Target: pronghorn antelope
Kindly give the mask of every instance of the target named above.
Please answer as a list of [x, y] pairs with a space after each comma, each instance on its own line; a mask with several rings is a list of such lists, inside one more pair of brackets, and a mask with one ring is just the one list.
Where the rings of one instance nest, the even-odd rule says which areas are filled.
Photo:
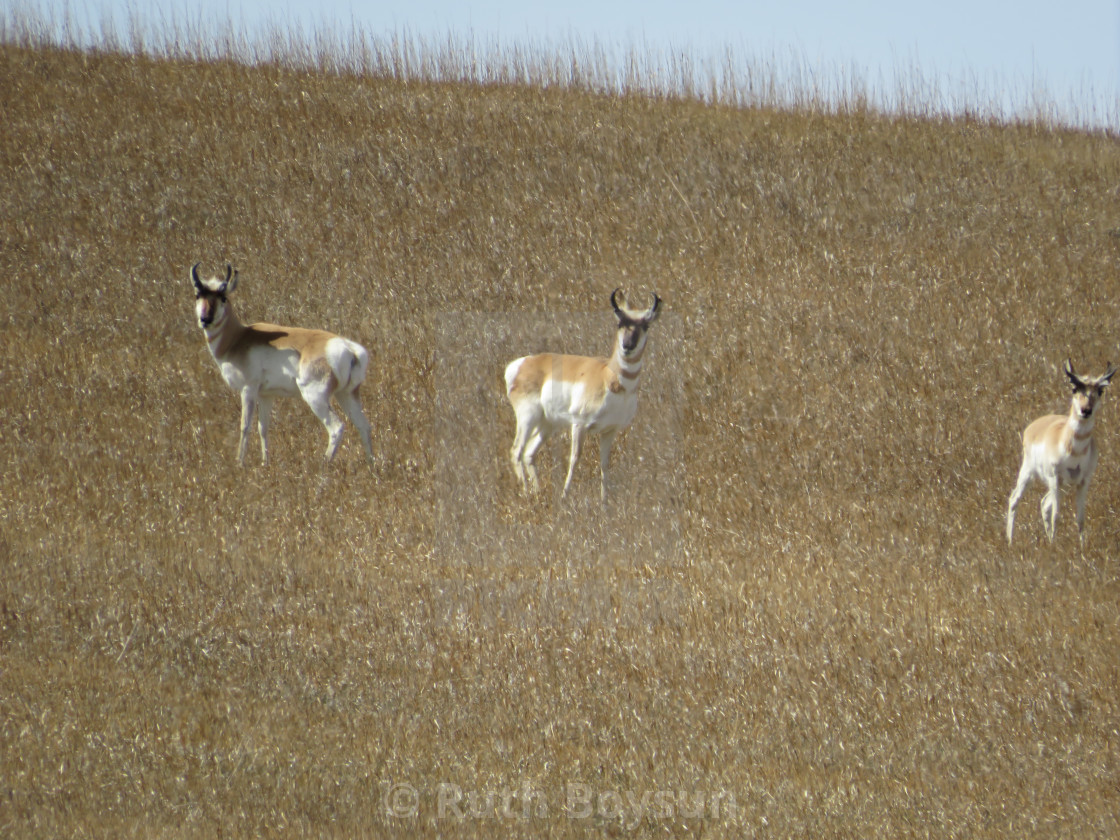
[[1080, 540], [1084, 542], [1084, 521], [1088, 487], [1098, 460], [1098, 450], [1092, 436], [1097, 406], [1105, 388], [1117, 369], [1110, 362], [1105, 373], [1097, 378], [1079, 376], [1073, 370], [1071, 360], [1066, 360], [1063, 369], [1072, 386], [1073, 394], [1069, 415], [1046, 415], [1029, 424], [1023, 434], [1023, 458], [1016, 485], [1009, 499], [1006, 530], [1009, 545], [1012, 539], [1016, 508], [1025, 489], [1033, 477], [1039, 477], [1048, 487], [1041, 503], [1041, 512], [1046, 536], [1053, 542], [1058, 511], [1060, 484], [1067, 483], [1077, 488], [1076, 503], [1077, 526]]
[[242, 411], [238, 460], [244, 462], [253, 416], [255, 409], [263, 463], [268, 463], [268, 429], [271, 409], [275, 398], [300, 395], [325, 427], [329, 437], [325, 458], [333, 459], [343, 435], [343, 424], [330, 407], [332, 395], [359, 432], [369, 461], [373, 462], [370, 424], [364, 416], [358, 398], [359, 387], [367, 374], [368, 352], [359, 344], [325, 331], [286, 327], [263, 323], [243, 326], [227, 297], [237, 286], [238, 274], [228, 265], [225, 280], [217, 278], [200, 279], [197, 264], [191, 268], [191, 279], [196, 292], [196, 314], [210, 350], [227, 384], [241, 396]]
[[655, 293], [650, 308], [642, 312], [626, 308], [625, 298], [617, 288], [611, 295], [611, 303], [618, 320], [617, 338], [611, 359], [546, 353], [517, 359], [508, 365], [505, 371], [507, 394], [516, 415], [517, 428], [511, 454], [514, 470], [524, 492], [536, 492], [539, 486], [533, 460], [541, 444], [558, 429], [571, 427], [571, 448], [563, 495], [567, 495], [586, 433], [598, 433], [600, 437], [601, 499], [607, 499], [609, 453], [617, 434], [630, 424], [636, 412], [639, 381], [648, 328], [659, 315], [661, 302]]

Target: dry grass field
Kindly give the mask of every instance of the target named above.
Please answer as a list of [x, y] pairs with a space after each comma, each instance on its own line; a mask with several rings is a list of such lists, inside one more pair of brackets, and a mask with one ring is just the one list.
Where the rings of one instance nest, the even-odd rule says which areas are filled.
[[[570, 86], [465, 85], [215, 61], [167, 60], [9, 44], [0, 46], [0, 523], [0, 835], [8, 837], [494, 836], [1104, 838], [1120, 835], [1120, 396], [1107, 393], [1096, 429], [1103, 455], [1088, 502], [1088, 546], [1081, 551], [1066, 494], [1053, 546], [1043, 538], [1036, 486], [1023, 501], [1013, 548], [1002, 533], [1025, 423], [1069, 404], [1060, 362], [1097, 374], [1120, 357], [1120, 143], [1110, 134], [980, 119], [892, 118], [861, 110], [734, 108], [673, 97], [599, 95]], [[267, 469], [254, 437], [244, 469], [235, 464], [239, 402], [223, 383], [195, 322], [188, 268], [198, 260], [207, 274], [238, 267], [241, 318], [326, 328], [363, 342], [374, 356], [363, 399], [379, 459], [370, 469], [350, 428], [335, 463], [323, 465], [324, 430], [299, 401], [277, 404]], [[541, 452], [542, 496], [521, 499], [507, 456], [515, 425], [500, 380], [505, 363], [530, 351], [609, 353], [614, 328], [607, 297], [619, 285], [639, 301], [655, 290], [666, 302], [651, 337], [638, 416], [613, 453], [614, 501], [601, 508], [594, 450], [584, 455], [570, 499], [560, 500], [567, 442]]]

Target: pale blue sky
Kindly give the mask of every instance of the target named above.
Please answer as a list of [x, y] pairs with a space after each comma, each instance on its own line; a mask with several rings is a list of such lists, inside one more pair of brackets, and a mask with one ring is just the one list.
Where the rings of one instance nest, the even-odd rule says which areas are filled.
[[944, 0], [914, 4], [894, 0], [858, 0], [844, 3], [815, 0], [687, 0], [681, 3], [664, 0], [570, 0], [553, 4], [499, 0], [398, 0], [392, 3], [349, 0], [41, 0], [0, 0], [0, 4], [13, 3], [89, 14], [94, 21], [108, 12], [119, 25], [134, 15], [157, 22], [170, 15], [229, 22], [253, 32], [258, 25], [281, 23], [311, 29], [319, 27], [344, 28], [353, 20], [370, 36], [403, 31], [415, 36], [470, 36], [481, 41], [563, 43], [575, 38], [619, 49], [647, 45], [655, 50], [686, 49], [694, 56], [720, 55], [728, 48], [745, 59], [773, 56], [828, 73], [840, 67], [889, 86], [896, 75], [918, 74], [947, 88], [998, 94], [1019, 105], [1041, 88], [1061, 110], [1070, 104], [1081, 114], [1100, 112], [1115, 116], [1120, 95], [1120, 0]]

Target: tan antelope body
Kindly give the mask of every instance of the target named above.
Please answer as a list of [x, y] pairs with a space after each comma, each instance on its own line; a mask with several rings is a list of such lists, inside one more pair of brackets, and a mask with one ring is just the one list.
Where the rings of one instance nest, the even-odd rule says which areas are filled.
[[585, 436], [595, 432], [600, 438], [601, 498], [606, 501], [609, 453], [617, 434], [631, 424], [637, 409], [638, 387], [649, 326], [659, 316], [661, 300], [654, 294], [652, 306], [645, 313], [626, 309], [624, 299], [619, 303], [619, 289], [611, 295], [611, 303], [619, 322], [614, 351], [610, 359], [547, 353], [516, 359], [505, 370], [507, 394], [516, 415], [517, 428], [511, 454], [514, 470], [524, 492], [537, 492], [539, 485], [533, 459], [540, 446], [556, 431], [567, 428], [571, 430], [571, 450], [563, 494], [568, 493]]
[[267, 433], [273, 401], [279, 397], [301, 396], [328, 432], [327, 460], [334, 459], [345, 427], [329, 406], [332, 396], [359, 431], [368, 460], [373, 461], [370, 423], [364, 417], [358, 398], [359, 387], [365, 378], [369, 361], [368, 352], [359, 344], [325, 331], [258, 323], [246, 326], [241, 323], [227, 297], [237, 286], [237, 274], [228, 266], [225, 281], [215, 277], [205, 280], [199, 279], [197, 263], [190, 272], [196, 294], [196, 313], [210, 350], [227, 384], [241, 396], [242, 408], [238, 461], [244, 462], [253, 416], [255, 411], [263, 463], [268, 463]]
[[1062, 483], [1076, 487], [1076, 514], [1079, 537], [1084, 543], [1084, 524], [1088, 487], [1098, 460], [1098, 450], [1092, 435], [1099, 401], [1116, 368], [1109, 364], [1106, 373], [1099, 377], [1081, 377], [1073, 371], [1071, 361], [1067, 360], [1063, 369], [1074, 391], [1068, 415], [1045, 415], [1029, 424], [1023, 434], [1023, 458], [1016, 485], [1009, 499], [1006, 528], [1008, 543], [1012, 540], [1016, 508], [1028, 484], [1035, 476], [1046, 484], [1048, 490], [1041, 501], [1041, 514], [1046, 534], [1051, 543], [1054, 538], [1059, 502], [1059, 490]]

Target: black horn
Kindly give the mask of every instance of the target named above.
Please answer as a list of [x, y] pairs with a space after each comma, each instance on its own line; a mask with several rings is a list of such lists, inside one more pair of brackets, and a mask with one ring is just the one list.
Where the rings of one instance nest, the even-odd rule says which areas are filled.
[[1067, 359], [1063, 366], [1063, 371], [1069, 379], [1075, 390], [1085, 388], [1085, 381], [1073, 370], [1071, 359]]
[[656, 319], [659, 314], [661, 304], [661, 300], [655, 292], [652, 296], [653, 298], [653, 302], [651, 306], [647, 311], [643, 318], [644, 321], [651, 322]]
[[617, 301], [617, 297], [622, 288], [617, 288], [612, 292], [610, 300], [612, 307], [616, 314], [621, 317], [623, 314]]

